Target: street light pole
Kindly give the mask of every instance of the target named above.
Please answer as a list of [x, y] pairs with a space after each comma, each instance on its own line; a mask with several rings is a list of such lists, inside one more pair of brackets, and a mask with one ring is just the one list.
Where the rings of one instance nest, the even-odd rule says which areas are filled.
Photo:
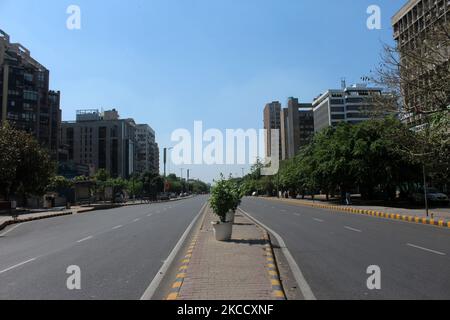
[[426, 171], [425, 164], [423, 164], [423, 180], [424, 186], [423, 184], [424, 190], [425, 206], [426, 212], [426, 216], [429, 217], [429, 210], [428, 197], [427, 182], [426, 175]]
[[166, 188], [167, 180], [166, 178], [167, 174], [166, 170], [167, 158], [167, 151], [173, 149], [173, 147], [169, 148], [164, 148], [163, 150], [163, 154], [164, 172], [164, 187], [163, 189], [165, 194], [167, 192]]
[[187, 192], [189, 195], [190, 188], [189, 184], [190, 176], [190, 169], [188, 169], [187, 172]]

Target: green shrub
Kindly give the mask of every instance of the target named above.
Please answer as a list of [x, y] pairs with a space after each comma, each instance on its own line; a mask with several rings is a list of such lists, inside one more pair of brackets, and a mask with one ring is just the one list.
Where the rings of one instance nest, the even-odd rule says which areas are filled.
[[212, 189], [211, 195], [210, 202], [211, 207], [216, 215], [219, 217], [221, 222], [226, 223], [226, 214], [230, 211], [235, 211], [239, 205], [242, 197], [241, 192], [236, 183], [229, 180], [225, 180], [222, 175], [221, 178]]

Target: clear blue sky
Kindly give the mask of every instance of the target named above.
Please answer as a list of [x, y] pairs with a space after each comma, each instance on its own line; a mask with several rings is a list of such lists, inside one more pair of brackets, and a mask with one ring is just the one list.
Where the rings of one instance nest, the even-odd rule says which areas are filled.
[[[140, 123], [148, 123], [155, 129], [160, 147], [172, 145], [169, 138], [173, 130], [179, 128], [192, 129], [194, 120], [203, 120], [206, 128], [262, 128], [262, 110], [266, 102], [278, 100], [284, 104], [289, 96], [296, 96], [303, 102], [310, 102], [315, 96], [329, 88], [339, 87], [341, 78], [346, 77], [348, 83], [359, 82], [360, 77], [367, 74], [378, 63], [382, 42], [392, 42], [391, 17], [407, 0], [141, 0], [38, 0], [0, 0], [0, 28], [9, 33], [13, 42], [19, 42], [32, 51], [33, 56], [51, 71], [51, 88], [62, 92], [63, 120], [74, 120], [75, 110], [86, 108], [118, 108], [122, 117], [131, 117]], [[241, 174], [240, 166], [235, 168], [199, 167], [192, 166], [192, 176], [210, 181], [221, 171], [225, 173]], [[72, 32], [66, 28], [66, 8], [72, 4], [80, 5], [82, 13], [82, 30]], [[371, 31], [366, 28], [367, 7], [373, 4], [380, 6], [382, 11], [382, 29]], [[179, 169], [172, 166], [171, 170], [179, 174]]]

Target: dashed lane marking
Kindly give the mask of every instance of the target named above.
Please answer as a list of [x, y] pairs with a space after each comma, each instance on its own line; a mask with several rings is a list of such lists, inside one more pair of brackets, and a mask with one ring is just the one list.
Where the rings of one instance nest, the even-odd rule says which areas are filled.
[[438, 251], [426, 248], [412, 244], [408, 243], [407, 246], [411, 247], [425, 251], [433, 253], [439, 255], [444, 256], [447, 254]]

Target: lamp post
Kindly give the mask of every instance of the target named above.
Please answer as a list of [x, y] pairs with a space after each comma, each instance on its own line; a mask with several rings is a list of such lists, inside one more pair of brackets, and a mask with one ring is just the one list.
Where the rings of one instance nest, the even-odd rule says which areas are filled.
[[166, 177], [166, 172], [167, 156], [167, 151], [173, 149], [173, 147], [169, 147], [171, 148], [164, 148], [163, 151], [163, 155], [164, 171], [164, 192], [165, 194], [167, 190], [166, 189], [167, 180]]
[[425, 164], [423, 164], [423, 180], [424, 186], [423, 184], [424, 190], [425, 206], [426, 212], [426, 216], [429, 217], [429, 210], [428, 197], [427, 182], [426, 175], [426, 171]]

